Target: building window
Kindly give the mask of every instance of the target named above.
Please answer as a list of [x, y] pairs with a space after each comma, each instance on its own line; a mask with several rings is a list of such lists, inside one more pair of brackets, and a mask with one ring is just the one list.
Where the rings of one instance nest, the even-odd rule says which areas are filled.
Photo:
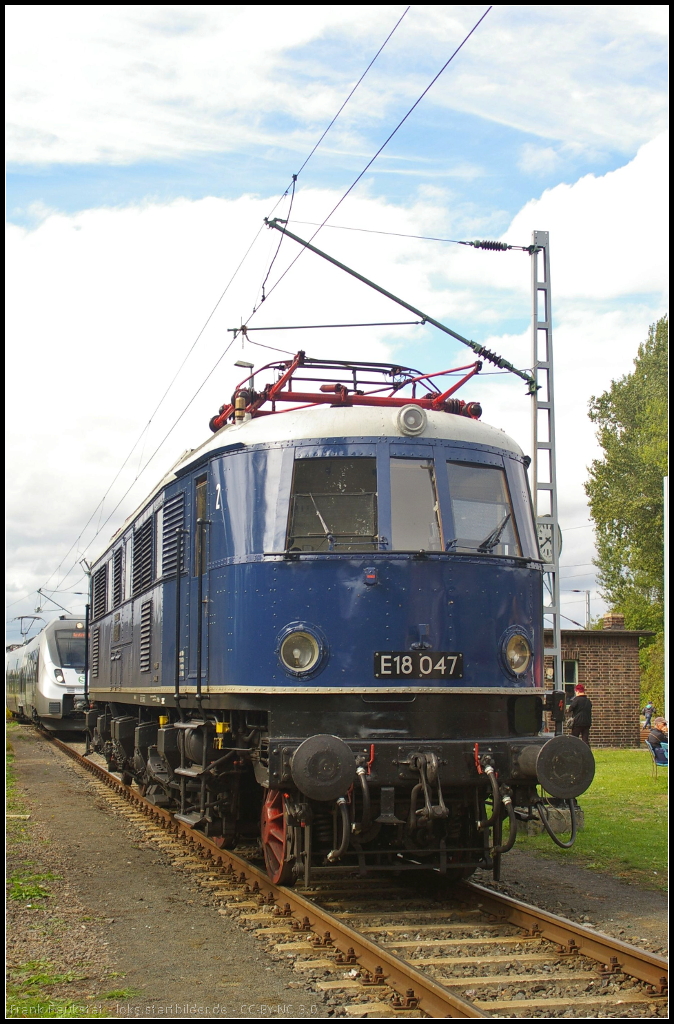
[[575, 686], [578, 681], [578, 661], [566, 660], [562, 662], [563, 687], [566, 697], [567, 705], [572, 700], [575, 695]]

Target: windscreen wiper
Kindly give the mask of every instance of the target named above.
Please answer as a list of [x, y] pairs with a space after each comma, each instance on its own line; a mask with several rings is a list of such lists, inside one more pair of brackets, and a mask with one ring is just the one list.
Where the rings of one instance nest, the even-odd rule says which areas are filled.
[[499, 542], [507, 523], [511, 517], [511, 513], [509, 511], [500, 523], [477, 547], [477, 551], [482, 552], [490, 552]]
[[324, 519], [319, 510], [314, 498], [313, 494], [309, 493], [309, 496], [313, 504], [314, 508], [328, 540], [329, 550], [334, 550], [335, 539], [333, 534], [330, 531]]

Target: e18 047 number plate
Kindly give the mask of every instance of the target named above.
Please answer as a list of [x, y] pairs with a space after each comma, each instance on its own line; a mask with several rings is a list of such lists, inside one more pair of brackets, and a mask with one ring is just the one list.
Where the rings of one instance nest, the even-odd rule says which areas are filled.
[[376, 679], [463, 679], [463, 654], [455, 652], [415, 651], [404, 652], [374, 652], [374, 674]]

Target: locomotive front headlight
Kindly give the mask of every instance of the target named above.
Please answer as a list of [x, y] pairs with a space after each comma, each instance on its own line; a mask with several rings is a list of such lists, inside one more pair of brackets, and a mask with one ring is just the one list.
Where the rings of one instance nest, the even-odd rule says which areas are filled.
[[55, 679], [57, 683], [62, 684], [65, 682], [64, 674], [60, 668], [56, 668], [54, 672]]
[[404, 434], [408, 436], [416, 436], [422, 434], [426, 428], [427, 424], [427, 416], [425, 411], [421, 407], [410, 404], [402, 407], [396, 415], [398, 429]]
[[526, 671], [531, 661], [532, 653], [530, 645], [527, 639], [522, 634], [515, 634], [510, 637], [507, 643], [505, 651], [506, 660], [511, 671], [515, 674], [520, 675]]
[[280, 648], [280, 657], [285, 667], [294, 672], [308, 672], [315, 666], [321, 655], [319, 645], [314, 637], [307, 632], [297, 631], [289, 634], [283, 641]]

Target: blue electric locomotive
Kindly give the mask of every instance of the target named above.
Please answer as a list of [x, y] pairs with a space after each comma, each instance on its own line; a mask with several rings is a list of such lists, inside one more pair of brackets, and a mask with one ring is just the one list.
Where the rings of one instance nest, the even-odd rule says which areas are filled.
[[[92, 569], [87, 725], [92, 746], [150, 799], [206, 832], [221, 847], [260, 838], [269, 876], [283, 883], [344, 867], [370, 871], [434, 869], [463, 878], [479, 865], [495, 867], [515, 839], [517, 817], [532, 814], [539, 782], [552, 797], [572, 802], [592, 781], [593, 761], [588, 747], [573, 738], [540, 734], [546, 707], [558, 719], [564, 706], [543, 691], [542, 572], [526, 474], [527, 458], [503, 431], [480, 422], [481, 408], [451, 396], [479, 365], [443, 393], [434, 376], [390, 364], [311, 360], [302, 354], [265, 368], [275, 379], [259, 392], [246, 380], [211, 422], [213, 437], [184, 456], [122, 528]], [[510, 838], [501, 838], [505, 818], [510, 820]]]

